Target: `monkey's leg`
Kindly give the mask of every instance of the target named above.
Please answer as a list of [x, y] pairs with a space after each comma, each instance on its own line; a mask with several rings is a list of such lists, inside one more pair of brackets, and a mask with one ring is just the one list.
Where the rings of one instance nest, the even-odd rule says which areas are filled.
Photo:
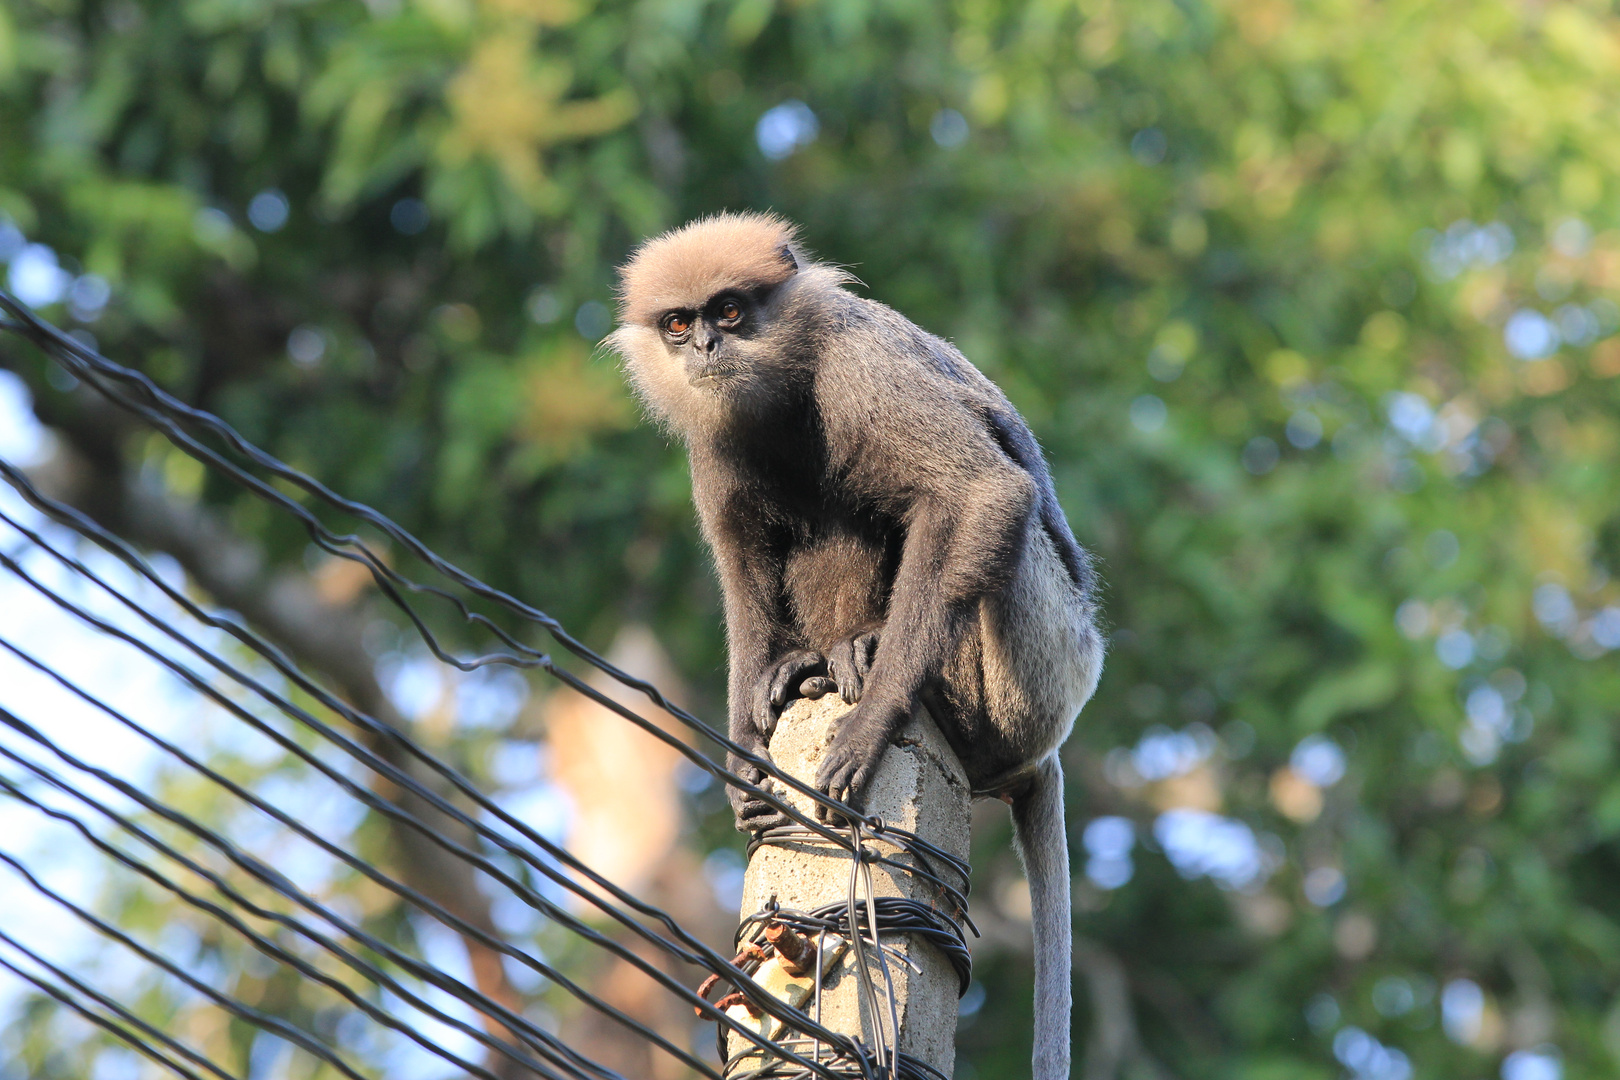
[[[781, 663], [808, 662], [806, 656], [784, 651], [783, 632], [775, 617], [781, 590], [780, 564], [761, 555], [759, 544], [739, 530], [743, 515], [727, 512], [726, 484], [695, 482], [694, 492], [715, 556], [725, 598], [729, 662], [728, 683], [728, 733], [732, 741], [756, 757], [768, 759], [768, 742], [779, 715], [771, 703], [773, 685]], [[727, 789], [740, 832], [767, 828], [781, 812], [757, 795], [734, 787]], [[762, 769], [731, 754], [727, 766], [747, 784], [762, 787], [768, 780]], [[694, 478], [699, 476], [699, 459], [693, 458]]]
[[859, 798], [895, 731], [907, 720], [925, 683], [938, 676], [976, 615], [978, 599], [1007, 584], [1027, 544], [1036, 487], [1028, 474], [1008, 463], [1003, 469], [989, 470], [948, 497], [922, 501], [913, 507], [891, 593], [889, 617], [859, 704], [844, 719], [822, 762], [816, 784], [829, 795], [847, 803]]
[[[820, 654], [811, 650], [792, 650], [767, 667], [755, 682], [751, 711], [753, 724], [750, 733], [757, 745], [737, 739], [759, 756], [768, 756], [769, 737], [774, 732], [780, 713], [802, 684], [807, 685], [824, 676], [827, 661]], [[780, 810], [758, 795], [733, 788], [729, 793], [740, 832], [759, 832], [787, 824], [789, 820]], [[751, 784], [769, 788], [773, 782], [760, 768], [731, 755], [732, 770]]]
[[850, 704], [859, 702], [863, 694], [866, 678], [873, 664], [880, 639], [880, 628], [873, 628], [858, 633], [834, 645], [827, 657], [828, 672], [844, 701]]

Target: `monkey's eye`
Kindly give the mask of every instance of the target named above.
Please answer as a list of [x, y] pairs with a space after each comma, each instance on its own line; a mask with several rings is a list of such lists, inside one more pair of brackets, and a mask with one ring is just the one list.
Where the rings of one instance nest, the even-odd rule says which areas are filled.
[[679, 313], [672, 313], [663, 319], [663, 331], [672, 336], [679, 336], [687, 332], [691, 326], [691, 322], [688, 317]]
[[741, 317], [742, 311], [740, 304], [734, 299], [729, 299], [722, 302], [719, 308], [718, 313], [722, 321], [733, 321]]

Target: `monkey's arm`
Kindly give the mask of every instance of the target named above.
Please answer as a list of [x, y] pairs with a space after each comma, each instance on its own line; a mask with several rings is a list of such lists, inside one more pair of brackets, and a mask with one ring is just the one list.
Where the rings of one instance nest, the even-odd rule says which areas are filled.
[[[694, 496], [703, 530], [714, 554], [725, 607], [728, 656], [728, 736], [755, 756], [768, 757], [768, 743], [780, 706], [805, 676], [826, 667], [820, 655], [794, 646], [786, 637], [780, 610], [782, 602], [782, 567], [760, 525], [763, 515], [751, 511], [722, 467], [693, 453]], [[739, 829], [747, 831], [777, 824], [780, 812], [762, 800], [732, 788], [730, 794]], [[765, 774], [756, 766], [730, 753], [727, 768], [756, 786], [767, 781]]]
[[964, 453], [953, 469], [910, 474], [920, 482], [905, 518], [905, 539], [890, 598], [889, 616], [859, 706], [846, 716], [822, 764], [817, 786], [845, 802], [859, 797], [893, 734], [909, 715], [925, 682], [942, 670], [979, 598], [1007, 583], [1023, 550], [1040, 495], [1035, 479], [997, 453]]

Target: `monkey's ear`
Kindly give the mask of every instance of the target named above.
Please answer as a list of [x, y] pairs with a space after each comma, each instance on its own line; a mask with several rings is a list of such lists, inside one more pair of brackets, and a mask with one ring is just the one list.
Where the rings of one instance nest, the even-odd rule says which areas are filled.
[[795, 273], [800, 269], [799, 264], [790, 246], [785, 244], [779, 248], [778, 253], [782, 261]]

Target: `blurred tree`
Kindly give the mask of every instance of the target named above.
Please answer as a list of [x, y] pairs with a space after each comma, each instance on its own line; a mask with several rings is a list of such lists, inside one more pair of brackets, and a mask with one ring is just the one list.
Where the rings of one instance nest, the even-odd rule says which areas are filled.
[[[1620, 18], [1597, 2], [1237, 0], [1035, 2], [350, 0], [11, 0], [0, 12], [0, 235], [11, 288], [339, 490], [383, 508], [451, 557], [605, 644], [626, 617], [647, 618], [711, 704], [721, 692], [717, 603], [692, 530], [683, 462], [644, 424], [594, 343], [610, 325], [611, 267], [647, 233], [720, 207], [774, 207], [804, 224], [811, 247], [855, 268], [874, 295], [959, 344], [1004, 387], [1044, 439], [1075, 531], [1101, 555], [1116, 632], [1108, 673], [1072, 744], [1082, 978], [1078, 1031], [1085, 1075], [1210, 1077], [1609, 1077], [1620, 1064], [1620, 779], [1616, 778], [1620, 401]], [[1027, 1058], [1027, 962], [993, 943], [1018, 941], [1016, 869], [992, 815], [977, 853], [990, 933], [964, 1019], [961, 1076], [1015, 1075]], [[282, 561], [301, 557], [301, 537], [210, 480], [196, 493]], [[110, 461], [187, 481], [161, 443], [132, 440]], [[46, 372], [8, 351], [48, 414], [68, 407]], [[712, 799], [703, 837], [730, 843]]]

